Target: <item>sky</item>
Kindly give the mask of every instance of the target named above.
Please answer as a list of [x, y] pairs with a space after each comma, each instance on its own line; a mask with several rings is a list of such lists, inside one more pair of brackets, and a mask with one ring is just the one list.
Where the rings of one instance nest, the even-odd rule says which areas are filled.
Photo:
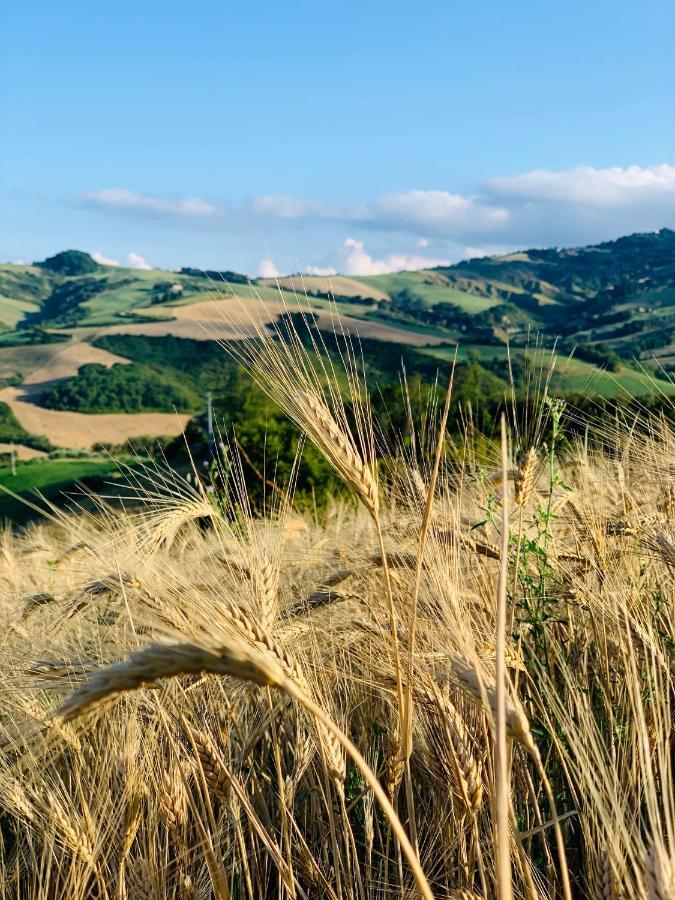
[[65, 248], [85, 249], [101, 261], [135, 267], [232, 269], [256, 276], [298, 271], [362, 275], [444, 264], [464, 258], [536, 246], [575, 246], [675, 225], [675, 8], [674, 0], [568, 0], [556, 4], [533, 0], [304, 2], [120, 0], [114, 4], [4, 0], [0, 33], [0, 261], [36, 261]]

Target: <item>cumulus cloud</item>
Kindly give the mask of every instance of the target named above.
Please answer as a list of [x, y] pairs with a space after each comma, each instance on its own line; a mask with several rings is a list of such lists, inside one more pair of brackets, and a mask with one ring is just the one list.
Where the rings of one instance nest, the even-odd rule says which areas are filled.
[[501, 242], [516, 246], [577, 245], [611, 239], [635, 231], [653, 231], [663, 227], [675, 227], [675, 165], [662, 164], [643, 167], [635, 165], [624, 167], [597, 168], [589, 166], [557, 171], [541, 169], [489, 180], [483, 186], [484, 193], [509, 208], [512, 218]]
[[380, 259], [374, 258], [365, 250], [364, 243], [350, 237], [345, 240], [343, 245], [344, 259], [344, 273], [350, 275], [371, 275], [386, 274], [392, 272], [428, 268], [439, 266], [449, 265], [449, 261], [445, 259], [434, 259], [415, 254], [397, 253], [391, 253]]
[[675, 166], [665, 164], [646, 167], [634, 166], [599, 169], [589, 166], [560, 171], [534, 170], [514, 176], [490, 179], [486, 183], [486, 189], [501, 197], [534, 201], [541, 200], [580, 204], [586, 206], [612, 207], [661, 199], [672, 204], [675, 197]]
[[[399, 233], [415, 236], [419, 250], [429, 246], [429, 237], [437, 247], [439, 241], [451, 241], [477, 249], [486, 241], [488, 246], [539, 246], [549, 243], [581, 243], [614, 237], [626, 232], [675, 226], [675, 165], [662, 165], [598, 168], [587, 166], [558, 171], [535, 169], [511, 176], [488, 179], [470, 195], [441, 190], [414, 189], [385, 195], [375, 200], [347, 207], [331, 206], [310, 200], [281, 195], [262, 196], [251, 202], [251, 209], [256, 215], [298, 223], [332, 222], [363, 227], [377, 233]], [[387, 266], [387, 260], [377, 260], [372, 265]]]
[[219, 212], [218, 207], [198, 197], [177, 197], [171, 198], [139, 193], [124, 189], [116, 188], [108, 188], [93, 192], [87, 192], [82, 195], [84, 200], [93, 205], [105, 208], [145, 213], [195, 218], [208, 218], [216, 216]]
[[127, 254], [127, 266], [130, 268], [142, 270], [151, 270], [153, 267], [140, 255], [132, 251]]
[[375, 220], [390, 227], [408, 228], [416, 230], [421, 228], [450, 236], [463, 232], [492, 231], [503, 227], [509, 218], [509, 211], [502, 206], [486, 204], [473, 197], [469, 197], [438, 190], [413, 190], [405, 192], [387, 195], [373, 205], [373, 216]]
[[[635, 231], [653, 231], [663, 227], [675, 227], [675, 165], [666, 164], [600, 168], [587, 165], [563, 170], [534, 169], [517, 174], [491, 178], [463, 193], [415, 187], [351, 204], [329, 203], [322, 199], [296, 197], [280, 193], [262, 195], [226, 207], [197, 196], [163, 196], [110, 187], [80, 196], [98, 209], [163, 219], [195, 228], [228, 232], [259, 247], [269, 241], [302, 235], [304, 252], [321, 261], [307, 272], [324, 275], [346, 267], [355, 274], [378, 273], [501, 252], [518, 247], [573, 246], [611, 239]], [[420, 252], [374, 253], [365, 250], [362, 241], [368, 246], [409, 247]], [[326, 256], [325, 247], [336, 247], [342, 235], [357, 233], [360, 240]], [[270, 259], [260, 262], [266, 274], [278, 272]]]
[[258, 265], [258, 273], [259, 277], [270, 278], [275, 278], [280, 276], [280, 273], [272, 259], [268, 258], [263, 258]]
[[104, 255], [102, 251], [97, 249], [90, 253], [91, 257], [101, 265], [115, 267], [125, 266], [129, 268], [144, 270], [149, 270], [153, 268], [142, 256], [132, 250], [127, 254], [125, 264]]
[[93, 259], [100, 265], [117, 267], [121, 264], [116, 260], [107, 257], [99, 250], [93, 250], [90, 254]]

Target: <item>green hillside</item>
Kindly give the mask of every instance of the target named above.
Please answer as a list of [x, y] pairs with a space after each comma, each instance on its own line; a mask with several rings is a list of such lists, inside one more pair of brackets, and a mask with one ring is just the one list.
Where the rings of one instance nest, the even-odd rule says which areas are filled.
[[[552, 390], [566, 397], [625, 402], [634, 397], [651, 406], [675, 395], [668, 373], [675, 370], [675, 232], [666, 229], [585, 248], [530, 250], [499, 257], [469, 260], [450, 267], [365, 277], [295, 278], [250, 281], [243, 274], [183, 268], [177, 271], [127, 269], [98, 265], [88, 254], [70, 249], [34, 265], [0, 264], [0, 361], [5, 392], [0, 400], [0, 440], [49, 451], [50, 441], [20, 424], [26, 403], [44, 415], [182, 413], [201, 418], [207, 393], [212, 395], [216, 414], [225, 429], [238, 420], [238, 439], [248, 448], [254, 495], [267, 458], [274, 458], [279, 474], [289, 473], [298, 439], [294, 429], [213, 340], [198, 340], [200, 329], [177, 335], [156, 330], [156, 325], [170, 322], [183, 307], [235, 293], [244, 301], [258, 297], [269, 303], [289, 302], [300, 293], [320, 317], [303, 333], [310, 351], [315, 340], [324, 343], [337, 362], [341, 350], [327, 330], [336, 311], [359, 332], [363, 360], [384, 431], [405, 431], [407, 414], [401, 400], [399, 377], [402, 368], [418, 385], [415, 402], [426, 403], [429, 395], [419, 385], [430, 384], [459, 349], [454, 405], [470, 402], [489, 429], [513, 378], [517, 389], [523, 389], [534, 362], [533, 343], [557, 356]], [[83, 475], [99, 475], [102, 464], [100, 456], [71, 465], [51, 458], [22, 463], [16, 476], [5, 470], [0, 479], [18, 493], [38, 486], [53, 495]], [[331, 480], [318, 455], [307, 449], [299, 475], [299, 493], [316, 501]], [[115, 334], [115, 325], [153, 323], [151, 334]], [[192, 438], [206, 463], [210, 452], [198, 423]], [[21, 404], [20, 385], [31, 379], [45, 386], [28, 391]], [[0, 509], [0, 513], [21, 519], [13, 501]], [[74, 364], [59, 367], [59, 360], [72, 351]], [[172, 452], [180, 456], [185, 447], [179, 439]]]
[[[524, 345], [533, 329], [562, 344], [565, 353], [580, 345], [598, 350], [592, 360], [598, 363], [609, 348], [625, 361], [675, 355], [675, 231], [664, 229], [657, 233], [637, 234], [592, 247], [569, 249], [534, 249], [500, 257], [471, 259], [446, 268], [363, 277], [336, 277], [334, 297], [342, 314], [391, 325], [417, 333], [424, 332], [469, 344]], [[279, 288], [268, 278], [252, 283], [236, 272], [204, 272], [187, 266], [176, 272], [100, 266], [86, 253], [67, 251], [32, 266], [0, 265], [0, 330], [11, 343], [11, 334], [37, 328], [53, 330], [144, 321], [148, 315], [171, 318], [176, 307], [234, 291], [244, 299], [257, 294], [271, 302], [279, 299]], [[330, 279], [307, 279], [309, 301], [318, 310], [325, 307], [331, 294]], [[303, 283], [298, 279], [283, 279], [283, 294], [286, 298]], [[349, 285], [349, 294], [339, 294], [342, 285]]]
[[[228, 293], [228, 282], [208, 277], [196, 270], [169, 272], [157, 269], [143, 270], [98, 265], [88, 254], [77, 251], [65, 251], [43, 262], [28, 266], [9, 264], [0, 265], [0, 326], [6, 330], [36, 327], [61, 329], [79, 326], [102, 326], [129, 321], [129, 317], [143, 321], [143, 311], [167, 306], [170, 318], [170, 307], [204, 298], [209, 293]], [[248, 280], [236, 273], [221, 273], [229, 276], [233, 283]]]

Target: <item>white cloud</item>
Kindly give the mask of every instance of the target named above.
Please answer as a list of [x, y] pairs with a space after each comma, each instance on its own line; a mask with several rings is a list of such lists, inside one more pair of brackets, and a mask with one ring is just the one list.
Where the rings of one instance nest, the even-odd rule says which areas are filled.
[[337, 270], [333, 267], [329, 266], [319, 266], [309, 265], [306, 270], [306, 274], [315, 276], [326, 277], [332, 276], [337, 274]]
[[[487, 205], [475, 198], [436, 190], [413, 190], [386, 195], [371, 203], [364, 203], [344, 207], [332, 206], [315, 201], [283, 195], [264, 195], [251, 200], [250, 209], [255, 216], [298, 221], [315, 221], [319, 220], [349, 223], [366, 223], [373, 229], [399, 230], [415, 232], [422, 228], [431, 230], [442, 235], [451, 236], [468, 229], [471, 233], [489, 231], [500, 227], [508, 220], [509, 212], [502, 206]], [[419, 246], [428, 246], [428, 239], [423, 237]]]
[[259, 277], [270, 278], [275, 278], [280, 276], [280, 273], [276, 267], [272, 259], [268, 258], [263, 258], [258, 265], [258, 273]]
[[[463, 193], [439, 189], [414, 188], [351, 204], [330, 203], [320, 199], [269, 193], [225, 207], [199, 197], [153, 195], [111, 187], [81, 196], [99, 209], [173, 220], [192, 227], [227, 231], [243, 242], [265, 247], [271, 241], [301, 239], [302, 254], [321, 262], [307, 272], [326, 276], [335, 269], [359, 274], [388, 272], [413, 267], [430, 266], [461, 258], [504, 252], [508, 249], [549, 246], [576, 246], [610, 239], [636, 231], [653, 231], [663, 227], [675, 228], [675, 164], [597, 168], [585, 166], [561, 170], [534, 169], [510, 176], [492, 178]], [[336, 247], [344, 234], [358, 234], [368, 247], [407, 247], [414, 251], [369, 253], [359, 240], [332, 255], [325, 255], [325, 247]], [[259, 268], [269, 276], [278, 272], [271, 260], [262, 261]]]
[[170, 198], [147, 194], [136, 193], [125, 189], [107, 188], [102, 190], [83, 194], [84, 199], [93, 205], [122, 210], [196, 218], [206, 218], [216, 216], [220, 210], [213, 204], [198, 197], [186, 197]]
[[127, 266], [130, 268], [142, 270], [150, 270], [153, 268], [142, 256], [132, 251], [127, 254]]
[[[141, 255], [131, 250], [126, 257], [126, 267], [141, 270], [150, 270], [153, 268]], [[118, 267], [125, 265], [116, 260], [105, 256], [98, 248], [90, 253], [91, 257], [98, 263], [105, 266]]]
[[12, 261], [14, 265], [26, 265], [26, 263], [24, 260], [20, 259], [16, 259]]
[[345, 262], [344, 273], [350, 275], [374, 275], [407, 270], [429, 268], [440, 266], [449, 265], [449, 261], [445, 259], [435, 259], [421, 256], [416, 254], [392, 253], [381, 259], [374, 258], [366, 251], [363, 243], [352, 238], [347, 238], [343, 245], [345, 253]]
[[388, 195], [377, 201], [373, 208], [375, 220], [390, 227], [399, 227], [415, 230], [422, 228], [446, 235], [454, 235], [463, 231], [492, 231], [501, 227], [509, 220], [509, 211], [502, 206], [487, 205], [474, 198], [437, 190], [412, 190], [406, 192]]
[[111, 266], [115, 267], [120, 266], [120, 263], [116, 260], [111, 259], [107, 257], [99, 250], [93, 250], [90, 255], [98, 264], [107, 266]]
[[[557, 171], [538, 169], [511, 176], [488, 179], [474, 194], [461, 194], [443, 190], [415, 189], [389, 194], [370, 202], [344, 207], [327, 205], [311, 200], [275, 195], [257, 198], [250, 205], [255, 214], [296, 223], [332, 222], [365, 227], [376, 233], [398, 232], [415, 236], [417, 248], [422, 249], [443, 240], [469, 246], [472, 254], [486, 243], [488, 247], [540, 246], [551, 244], [578, 244], [616, 237], [622, 233], [675, 226], [675, 165], [662, 165], [598, 168], [587, 166]], [[386, 259], [366, 261], [352, 248], [356, 266], [389, 270], [394, 263]]]
[[675, 197], [675, 166], [665, 164], [647, 167], [633, 166], [599, 169], [589, 166], [560, 171], [534, 170], [510, 177], [494, 178], [486, 182], [487, 189], [500, 197], [528, 200], [558, 201], [589, 206], [611, 207], [639, 203], [659, 198], [671, 203]]

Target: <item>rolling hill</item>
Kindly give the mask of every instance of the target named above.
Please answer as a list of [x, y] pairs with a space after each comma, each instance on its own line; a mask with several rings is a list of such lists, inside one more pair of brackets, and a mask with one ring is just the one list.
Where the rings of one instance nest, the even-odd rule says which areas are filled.
[[[302, 296], [313, 313], [313, 328], [330, 333], [336, 309], [344, 331], [360, 337], [369, 374], [379, 386], [395, 385], [402, 362], [408, 374], [430, 377], [459, 349], [460, 389], [465, 374], [465, 397], [484, 401], [504, 394], [508, 378], [507, 345], [516, 368], [526, 366], [533, 338], [558, 354], [558, 373], [553, 384], [558, 392], [596, 397], [671, 395], [675, 392], [667, 373], [675, 367], [675, 231], [664, 229], [656, 233], [636, 234], [591, 247], [529, 250], [498, 257], [472, 259], [447, 267], [371, 276], [299, 276], [252, 280], [234, 271], [203, 271], [187, 267], [176, 271], [127, 269], [99, 265], [86, 253], [70, 249], [34, 265], [0, 264], [0, 443], [54, 453], [90, 450], [93, 444], [122, 445], [129, 439], [176, 435], [204, 406], [206, 391], [213, 391], [217, 409], [227, 411], [232, 397], [245, 406], [250, 385], [240, 382], [217, 342], [236, 338], [248, 304], [264, 301], [258, 309], [270, 322]], [[44, 465], [41, 456], [22, 465]]]

